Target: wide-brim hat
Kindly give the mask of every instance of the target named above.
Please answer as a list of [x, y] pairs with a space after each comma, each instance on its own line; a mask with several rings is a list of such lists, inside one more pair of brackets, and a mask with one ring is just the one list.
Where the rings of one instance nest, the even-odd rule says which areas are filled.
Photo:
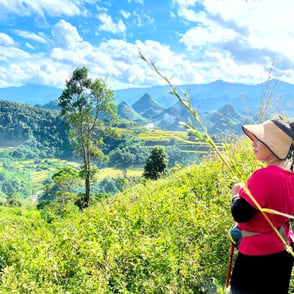
[[288, 125], [281, 120], [270, 120], [263, 123], [254, 125], [246, 125], [242, 126], [244, 133], [252, 140], [256, 139], [263, 143], [278, 159], [283, 160], [287, 158], [291, 146], [293, 141], [292, 136], [292, 131], [289, 125]]

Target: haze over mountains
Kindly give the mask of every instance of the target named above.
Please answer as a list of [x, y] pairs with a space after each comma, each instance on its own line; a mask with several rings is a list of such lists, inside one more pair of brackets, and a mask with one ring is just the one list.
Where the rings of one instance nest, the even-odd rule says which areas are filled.
[[[221, 80], [206, 84], [182, 85], [177, 87], [179, 93], [185, 92], [189, 93], [192, 106], [197, 109], [208, 126], [216, 132], [217, 129], [226, 128], [226, 121], [231, 124], [236, 125], [238, 130], [240, 124], [244, 122], [246, 115], [255, 116], [260, 108], [260, 100], [270, 98], [271, 109], [289, 116], [293, 115], [294, 111], [293, 105], [294, 99], [294, 85], [282, 81], [274, 80], [255, 85], [238, 84], [225, 82]], [[118, 105], [118, 113], [122, 118], [133, 121], [151, 123], [158, 128], [174, 130], [179, 130], [178, 122], [182, 120], [187, 121], [190, 115], [185, 108], [178, 102], [177, 98], [169, 93], [169, 86], [155, 86], [147, 88], [132, 88], [114, 91], [116, 104]], [[19, 87], [0, 88], [0, 99], [29, 104], [44, 108], [53, 109], [58, 108], [57, 101], [63, 90], [61, 89], [37, 85], [26, 85]]]
[[[237, 83], [231, 83], [219, 80], [205, 84], [181, 85], [176, 88], [180, 91], [184, 91], [190, 94], [191, 101], [203, 107], [202, 111], [208, 111], [212, 110], [211, 104], [215, 104], [215, 109], [229, 103], [238, 108], [244, 108], [240, 104], [242, 96], [250, 104], [260, 99], [266, 91], [271, 90], [274, 98], [278, 98], [282, 97], [282, 105], [294, 99], [294, 85], [281, 81], [273, 80], [254, 85], [250, 85]], [[63, 89], [39, 85], [28, 84], [23, 86], [0, 88], [0, 99], [13, 101], [23, 103], [27, 103], [33, 105], [38, 104], [42, 105], [58, 98], [61, 94]], [[166, 108], [172, 106], [177, 102], [177, 98], [169, 94], [170, 86], [155, 86], [146, 88], [131, 88], [114, 91], [117, 104], [124, 101], [131, 105], [138, 101], [144, 94], [148, 93], [160, 105]], [[214, 103], [203, 103], [211, 101], [212, 99]]]

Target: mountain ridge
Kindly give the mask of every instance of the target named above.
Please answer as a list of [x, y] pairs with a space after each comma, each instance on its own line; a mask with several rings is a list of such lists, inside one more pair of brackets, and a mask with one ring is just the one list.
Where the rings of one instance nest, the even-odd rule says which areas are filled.
[[[259, 102], [265, 95], [272, 95], [272, 103], [277, 104], [280, 110], [289, 110], [290, 113], [294, 113], [292, 104], [294, 104], [294, 85], [277, 79], [276, 79], [253, 85], [238, 83], [232, 83], [219, 80], [213, 82], [202, 84], [193, 84], [181, 85], [175, 86], [180, 94], [183, 91], [189, 94], [192, 106], [202, 112], [215, 111], [229, 103], [239, 112], [244, 110], [244, 108], [248, 108], [250, 112], [257, 112], [259, 108]], [[29, 84], [18, 87], [14, 87], [0, 88], [0, 99], [23, 103], [27, 103], [33, 105], [47, 105], [53, 108], [57, 107], [51, 102], [57, 99], [62, 93], [62, 89], [46, 86]], [[135, 105], [141, 99], [143, 95], [148, 94], [156, 103], [166, 109], [176, 104], [178, 100], [174, 95], [169, 94], [170, 88], [168, 85], [137, 88], [131, 88], [119, 90], [114, 90], [115, 98], [115, 102], [118, 106], [123, 101], [130, 105]], [[157, 113], [148, 113], [149, 117]]]

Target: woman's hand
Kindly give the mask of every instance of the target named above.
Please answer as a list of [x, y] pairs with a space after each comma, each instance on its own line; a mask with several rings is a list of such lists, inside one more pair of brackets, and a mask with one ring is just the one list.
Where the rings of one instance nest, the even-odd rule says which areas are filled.
[[242, 187], [242, 183], [238, 183], [234, 184], [231, 190], [232, 197], [233, 196], [234, 196], [238, 195], [240, 190]]

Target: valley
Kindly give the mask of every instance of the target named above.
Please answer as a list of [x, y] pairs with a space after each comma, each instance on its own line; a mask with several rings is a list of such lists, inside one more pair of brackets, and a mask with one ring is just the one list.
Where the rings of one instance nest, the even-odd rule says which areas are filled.
[[[113, 122], [113, 126], [120, 134], [120, 138], [114, 139], [104, 137], [104, 143], [101, 147], [103, 152], [108, 158], [108, 162], [97, 161], [93, 163], [97, 168], [94, 187], [96, 193], [104, 192], [112, 194], [117, 192], [118, 179], [126, 177], [136, 182], [141, 178], [148, 155], [154, 146], [161, 146], [165, 149], [168, 159], [168, 168], [171, 169], [179, 165], [186, 166], [199, 163], [210, 151], [208, 144], [192, 133], [183, 129], [179, 124], [182, 121], [186, 123], [193, 118], [184, 106], [177, 102], [173, 96], [169, 94], [167, 86], [157, 86], [148, 88], [115, 90], [115, 98], [119, 120]], [[13, 195], [21, 199], [27, 199], [33, 194], [38, 192], [45, 185], [52, 186], [52, 177], [57, 170], [65, 166], [71, 167], [78, 170], [82, 161], [75, 153], [69, 139], [69, 130], [59, 114], [59, 110], [56, 99], [52, 99], [55, 95], [60, 95], [61, 91], [57, 89], [44, 88], [31, 85], [5, 90], [0, 88], [0, 97], [8, 98], [14, 96], [12, 100], [0, 100], [0, 190], [2, 197]], [[217, 81], [204, 85], [183, 85], [178, 87], [189, 92], [192, 105], [197, 108], [201, 121], [220, 149], [241, 133], [241, 125], [256, 121], [260, 114], [257, 110], [264, 101], [267, 87], [266, 83], [255, 85], [232, 84], [221, 81]], [[285, 100], [279, 104], [273, 103], [271, 108], [267, 109], [268, 115], [283, 105], [282, 113], [291, 114], [291, 97], [292, 85], [274, 80], [268, 82], [273, 88], [278, 84], [276, 95], [284, 93]], [[30, 96], [36, 99], [39, 94], [39, 103], [32, 105], [33, 101], [25, 98]], [[271, 101], [279, 100], [275, 97], [270, 97]], [[16, 91], [22, 91], [22, 95]], [[288, 102], [288, 108], [284, 107]]]

